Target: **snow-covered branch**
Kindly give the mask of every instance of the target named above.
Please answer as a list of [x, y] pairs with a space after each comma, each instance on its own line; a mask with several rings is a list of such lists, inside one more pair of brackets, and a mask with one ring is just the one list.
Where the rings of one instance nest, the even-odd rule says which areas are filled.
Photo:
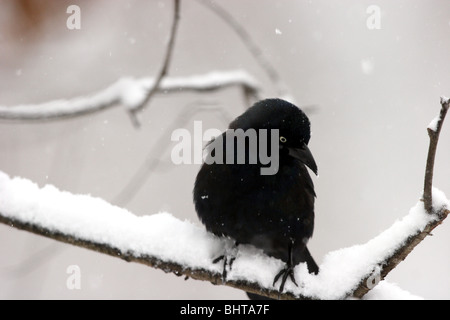
[[[244, 247], [239, 253], [244, 257], [237, 260], [228, 280], [223, 283], [220, 265], [211, 263], [214, 257], [230, 244], [228, 239], [220, 239], [210, 234], [203, 229], [187, 221], [181, 221], [167, 213], [162, 213], [139, 217], [126, 210], [112, 205], [101, 199], [85, 195], [76, 195], [61, 191], [50, 185], [40, 188], [31, 181], [20, 178], [11, 178], [0, 171], [0, 222], [10, 226], [60, 241], [100, 252], [126, 260], [140, 263], [179, 275], [184, 275], [194, 279], [205, 280], [216, 284], [224, 284], [252, 292], [263, 290], [267, 295], [278, 297], [277, 291], [269, 285], [267, 289], [258, 284], [258, 278], [248, 276], [248, 272], [257, 268], [263, 276], [271, 277], [270, 272], [282, 267], [282, 262], [268, 257], [258, 250]], [[282, 294], [284, 298], [292, 297], [292, 294]]]
[[152, 78], [135, 79], [131, 78], [122, 78], [105, 89], [89, 96], [78, 97], [68, 100], [57, 100], [39, 104], [18, 105], [9, 107], [0, 105], [0, 119], [27, 121], [40, 120], [52, 120], [83, 115], [103, 110], [120, 104], [125, 106], [135, 127], [139, 126], [138, 114], [147, 106], [155, 94], [160, 93], [164, 94], [187, 91], [196, 91], [200, 92], [211, 91], [232, 86], [240, 86], [247, 105], [249, 106], [259, 99], [259, 89], [257, 83], [253, 78], [243, 71], [225, 72], [213, 72], [205, 75], [188, 77], [168, 78], [167, 75], [174, 50], [176, 36], [180, 18], [180, 0], [174, 0], [173, 17], [168, 41], [159, 72]]
[[[296, 267], [296, 277], [299, 282], [299, 287], [295, 287], [292, 283], [287, 283], [286, 293], [280, 294], [272, 285], [273, 277], [283, 265], [281, 261], [267, 256], [254, 247], [241, 245], [232, 269], [228, 274], [226, 282], [222, 280], [221, 265], [211, 263], [226, 247], [231, 245], [230, 240], [218, 238], [208, 233], [203, 229], [187, 221], [181, 221], [167, 213], [163, 213], [138, 217], [124, 209], [112, 205], [100, 199], [85, 195], [76, 195], [58, 190], [54, 187], [48, 185], [42, 188], [28, 180], [20, 178], [11, 178], [0, 171], [0, 222], [16, 228], [28, 231], [60, 241], [114, 256], [129, 261], [141, 263], [179, 275], [184, 275], [194, 279], [204, 280], [217, 284], [222, 284], [275, 298], [288, 299], [343, 299], [352, 294], [361, 281], [380, 271], [381, 264], [418, 233], [422, 234], [442, 221], [439, 216], [427, 214], [423, 207], [423, 203], [419, 202], [406, 217], [378, 236], [365, 244], [330, 252], [325, 258], [318, 275], [310, 275], [303, 264]], [[444, 208], [450, 205], [442, 193], [435, 190], [435, 206]]]
[[424, 182], [424, 187], [423, 198], [427, 212], [431, 213], [433, 209], [432, 198], [432, 184], [434, 168], [434, 163], [439, 137], [444, 120], [450, 105], [450, 99], [446, 97], [441, 97], [441, 109], [439, 115], [433, 119], [427, 129], [430, 140]]
[[[74, 98], [67, 100], [56, 100], [39, 104], [29, 104], [13, 106], [0, 106], [0, 119], [28, 121], [58, 120], [64, 118], [74, 117], [101, 111], [105, 109], [119, 105], [125, 106], [128, 110], [132, 109], [141, 104], [147, 96], [147, 92], [154, 87], [155, 79], [149, 77], [137, 79], [129, 77], [124, 77], [99, 92], [90, 95]], [[185, 77], [165, 77], [158, 86], [156, 92], [166, 94], [191, 91], [196, 92], [209, 92], [234, 86], [242, 87], [248, 97], [256, 98], [259, 93], [259, 87], [257, 81], [245, 71], [237, 70], [235, 71], [222, 71], [212, 72], [201, 75], [196, 75]]]
[[[419, 201], [415, 207], [411, 209], [410, 214], [400, 221], [395, 223], [390, 229], [384, 232], [374, 239], [368, 242], [364, 250], [373, 250], [377, 251], [384, 248], [370, 243], [377, 239], [380, 243], [387, 242], [382, 253], [383, 257], [373, 264], [372, 271], [360, 279], [359, 284], [356, 289], [352, 290], [351, 296], [361, 298], [367, 294], [377, 283], [385, 278], [398, 264], [404, 260], [415, 247], [429, 235], [431, 234], [432, 230], [442, 223], [449, 213], [450, 203], [445, 196], [440, 190], [433, 188], [433, 203], [434, 213], [430, 214], [426, 211], [423, 201]], [[397, 241], [398, 245], [392, 245]], [[373, 256], [373, 251], [369, 256]]]

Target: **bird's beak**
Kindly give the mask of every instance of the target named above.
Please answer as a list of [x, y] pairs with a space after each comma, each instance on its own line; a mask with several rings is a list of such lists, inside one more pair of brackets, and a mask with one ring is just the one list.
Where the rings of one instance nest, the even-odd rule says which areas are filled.
[[300, 148], [288, 148], [289, 152], [289, 155], [299, 160], [308, 167], [317, 175], [318, 173], [318, 169], [312, 154], [311, 153], [307, 145], [305, 144]]

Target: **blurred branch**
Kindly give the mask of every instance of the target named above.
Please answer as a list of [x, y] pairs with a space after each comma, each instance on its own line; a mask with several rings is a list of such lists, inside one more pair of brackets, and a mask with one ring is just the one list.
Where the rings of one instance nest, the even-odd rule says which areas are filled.
[[[11, 276], [20, 277], [24, 277], [37, 269], [41, 266], [50, 261], [56, 256], [62, 252], [65, 247], [60, 245], [56, 242], [52, 242], [44, 247], [32, 253], [23, 260], [12, 265], [7, 265], [0, 268], [1, 269], [7, 271]], [[29, 249], [26, 251], [30, 251]]]
[[148, 104], [150, 100], [158, 90], [159, 87], [162, 80], [167, 74], [174, 47], [175, 42], [175, 38], [178, 27], [180, 15], [180, 0], [174, 0], [173, 20], [169, 39], [163, 61], [161, 69], [158, 74], [151, 88], [148, 92], [143, 100], [138, 104], [129, 109], [130, 115], [133, 123], [136, 127], [140, 125], [137, 117], [137, 113], [141, 111]]
[[292, 96], [277, 70], [272, 64], [269, 59], [266, 58], [262, 49], [257, 44], [245, 28], [236, 20], [234, 16], [216, 2], [212, 2], [209, 0], [196, 0], [201, 4], [213, 12], [219, 17], [238, 35], [242, 42], [253, 56], [255, 60], [265, 72], [277, 91], [278, 96], [292, 101], [293, 97]]
[[[123, 105], [128, 108], [132, 108], [141, 102], [149, 88], [154, 87], [155, 79], [146, 77], [141, 79], [127, 78], [122, 78], [117, 81], [108, 87], [92, 95], [73, 98], [69, 100], [57, 100], [38, 104], [34, 104], [11, 106], [0, 106], [0, 119], [23, 121], [41, 121], [56, 120], [81, 116], [102, 111], [109, 108], [119, 105]], [[201, 75], [196, 75], [185, 77], [166, 77], [156, 89], [156, 93], [171, 94], [185, 92], [200, 92], [198, 93], [210, 92], [234, 86], [242, 87], [245, 92], [249, 92], [254, 97], [258, 96], [259, 92], [258, 84], [254, 78], [244, 71], [231, 71], [213, 72]]]
[[[162, 161], [160, 158], [172, 145], [165, 139], [159, 138], [156, 143], [149, 151], [142, 165], [137, 169], [128, 182], [117, 195], [113, 199], [111, 202], [119, 206], [124, 206], [129, 203], [149, 178], [152, 173], [160, 165]], [[170, 126], [167, 126], [161, 137], [170, 137], [172, 132], [176, 129], [180, 128], [197, 114], [201, 112], [205, 112], [218, 113], [221, 119], [228, 123], [231, 121], [232, 117], [222, 107], [210, 107], [214, 103], [208, 102], [195, 102], [185, 106], [173, 121]]]

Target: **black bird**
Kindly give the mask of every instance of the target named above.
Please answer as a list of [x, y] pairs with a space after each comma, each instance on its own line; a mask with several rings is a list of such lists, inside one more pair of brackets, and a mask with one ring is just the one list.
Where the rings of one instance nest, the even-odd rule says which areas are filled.
[[[251, 158], [250, 141], [247, 135], [245, 147], [245, 164], [237, 164], [238, 138], [234, 138], [234, 153], [232, 157], [234, 164], [227, 161], [227, 156], [233, 151], [226, 142], [227, 131], [210, 143], [205, 150], [211, 150], [210, 159], [222, 159], [223, 163], [204, 163], [197, 176], [193, 193], [195, 206], [198, 216], [208, 231], [218, 236], [233, 238], [237, 244], [250, 244], [261, 249], [268, 255], [282, 260], [286, 265], [274, 278], [274, 286], [281, 277], [281, 293], [288, 277], [296, 284], [292, 269], [300, 262], [307, 262], [309, 272], [318, 273], [318, 267], [306, 246], [313, 233], [314, 223], [314, 207], [315, 193], [313, 183], [306, 167], [317, 173], [317, 166], [307, 146], [310, 139], [310, 121], [303, 111], [289, 102], [279, 99], [266, 99], [256, 103], [231, 123], [228, 129], [256, 130], [258, 141], [262, 138], [260, 129], [267, 129], [268, 147], [271, 156], [278, 151], [278, 171], [274, 174], [262, 174], [261, 169], [270, 167], [258, 157], [256, 163], [249, 163]], [[271, 150], [270, 136], [277, 133], [279, 137], [278, 150]], [[258, 295], [248, 294], [250, 298], [264, 298]], [[224, 258], [224, 275], [227, 262]], [[258, 155], [262, 150], [258, 146]], [[223, 156], [217, 153], [222, 150]]]

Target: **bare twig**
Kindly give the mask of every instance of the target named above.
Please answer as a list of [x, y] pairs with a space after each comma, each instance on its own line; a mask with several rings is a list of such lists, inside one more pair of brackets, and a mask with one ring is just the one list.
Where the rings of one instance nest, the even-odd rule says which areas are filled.
[[175, 39], [178, 27], [180, 15], [180, 0], [174, 0], [173, 19], [169, 39], [163, 61], [161, 69], [156, 77], [155, 81], [152, 87], [148, 92], [142, 102], [136, 106], [130, 109], [130, 115], [134, 125], [139, 126], [140, 125], [137, 117], [137, 113], [141, 111], [148, 104], [150, 100], [157, 91], [159, 87], [162, 80], [167, 74], [173, 51], [175, 42]]
[[449, 98], [441, 97], [441, 108], [439, 116], [435, 118], [427, 129], [430, 140], [425, 173], [424, 184], [423, 201], [424, 199], [425, 208], [428, 213], [432, 213], [433, 210], [432, 205], [432, 185], [434, 166], [435, 158], [440, 132], [446, 115], [449, 108], [450, 100]]
[[[69, 100], [58, 100], [37, 104], [10, 106], [0, 106], [0, 119], [6, 120], [23, 121], [48, 121], [76, 117], [103, 111], [118, 105], [123, 105], [130, 109], [138, 101], [140, 96], [154, 86], [155, 79], [151, 78], [142, 78], [138, 79], [128, 78], [122, 78], [117, 81], [106, 88], [92, 95], [73, 98]], [[257, 96], [260, 89], [256, 80], [246, 72], [237, 70], [239, 71], [222, 71], [184, 77], [165, 77], [157, 88], [156, 93], [172, 94], [186, 92], [208, 93], [234, 86], [240, 87], [245, 91]]]

